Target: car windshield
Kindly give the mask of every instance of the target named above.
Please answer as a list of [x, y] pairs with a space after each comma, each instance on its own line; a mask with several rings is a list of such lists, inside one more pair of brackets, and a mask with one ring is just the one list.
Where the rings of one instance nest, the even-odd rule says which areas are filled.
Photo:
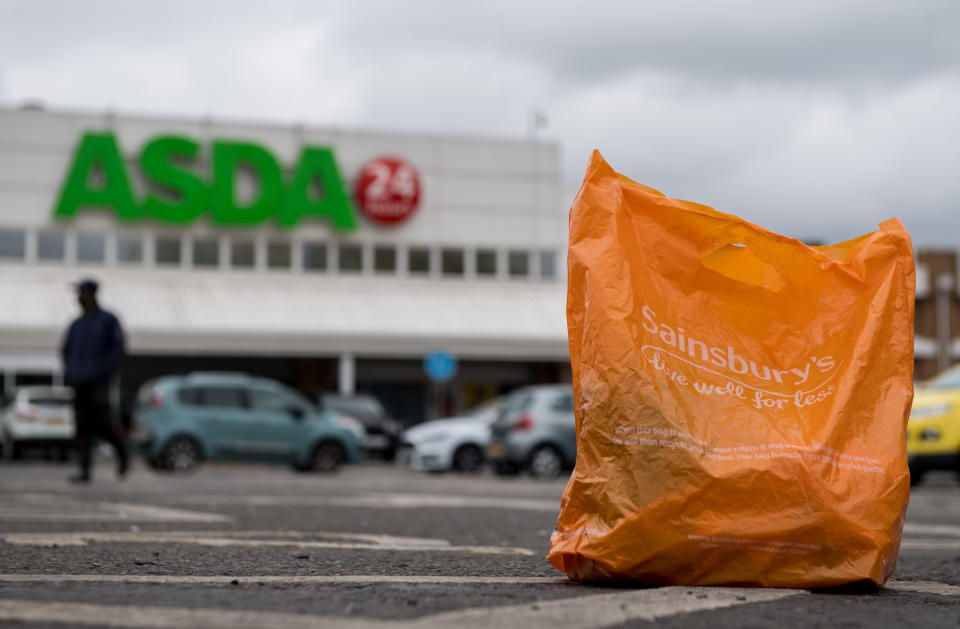
[[509, 395], [505, 400], [498, 414], [497, 422], [501, 422], [506, 421], [518, 413], [527, 410], [533, 399], [533, 395], [528, 391], [519, 391]]
[[461, 413], [459, 417], [468, 418], [472, 418], [483, 414], [491, 410], [500, 405], [504, 402], [503, 398], [493, 398], [480, 403], [468, 408]]
[[71, 400], [66, 397], [31, 397], [29, 400], [29, 404], [40, 407], [63, 407], [71, 405]]
[[385, 411], [379, 401], [374, 398], [366, 397], [359, 397], [349, 398], [329, 396], [322, 399], [325, 407], [348, 415], [355, 414], [367, 416], [380, 417], [385, 416]]
[[956, 389], [960, 388], [960, 365], [946, 371], [935, 377], [927, 383], [927, 388], [934, 390]]

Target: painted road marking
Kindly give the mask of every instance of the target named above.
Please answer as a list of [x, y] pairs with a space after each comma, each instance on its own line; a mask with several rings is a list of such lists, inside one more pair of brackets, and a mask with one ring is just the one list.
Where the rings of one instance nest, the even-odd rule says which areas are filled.
[[904, 534], [917, 535], [951, 536], [960, 537], [960, 526], [947, 524], [927, 524], [906, 522], [903, 529]]
[[9, 544], [19, 545], [60, 546], [77, 546], [92, 543], [172, 543], [219, 547], [280, 547], [394, 551], [422, 552], [426, 551], [502, 555], [517, 555], [532, 556], [535, 552], [525, 548], [489, 546], [456, 546], [445, 540], [439, 539], [346, 533], [253, 531], [127, 531], [108, 532], [91, 532], [37, 533], [0, 533], [0, 539]]
[[498, 584], [535, 585], [551, 584], [566, 585], [572, 583], [565, 577], [456, 576], [378, 575], [300, 575], [280, 576], [276, 575], [232, 576], [215, 575], [207, 576], [175, 575], [139, 575], [65, 574], [61, 575], [39, 574], [0, 574], [0, 582], [89, 583], [153, 584], [166, 585], [222, 585], [249, 584], [296, 585], [378, 584], [464, 584], [475, 585]]
[[410, 509], [434, 507], [449, 508], [469, 508], [531, 510], [559, 513], [560, 499], [548, 500], [523, 499], [491, 496], [396, 493], [368, 493], [347, 496], [339, 495], [311, 496], [287, 495], [259, 495], [233, 496], [229, 495], [185, 496], [179, 500], [188, 504], [217, 506], [234, 505], [265, 506], [332, 506], [386, 508], [399, 509]]
[[231, 516], [150, 505], [119, 502], [87, 501], [68, 496], [45, 494], [21, 494], [7, 497], [0, 506], [0, 521], [70, 521], [77, 522], [100, 521], [183, 522], [199, 522], [208, 523], [232, 521]]
[[396, 621], [266, 612], [252, 612], [218, 609], [104, 605], [9, 599], [0, 599], [0, 620], [28, 622], [63, 622], [73, 624], [93, 624], [117, 627], [176, 629], [187, 626], [240, 629], [280, 626], [291, 629], [320, 626], [341, 629], [368, 627], [383, 629], [443, 629], [453, 626], [463, 629], [497, 627], [508, 629], [527, 629], [531, 626], [562, 626], [566, 629], [591, 629], [638, 620], [652, 620], [688, 613], [726, 608], [740, 605], [773, 601], [809, 593], [796, 590], [665, 587], [527, 603], [502, 607], [475, 608], [430, 615], [411, 620]]
[[[569, 579], [563, 576], [544, 577], [494, 576], [389, 575], [264, 575], [242, 576], [220, 575], [135, 575], [125, 574], [115, 575], [93, 574], [0, 574], [0, 583], [109, 583], [167, 585], [235, 585], [254, 584], [288, 585], [386, 584], [425, 584], [480, 585], [495, 584], [536, 585], [574, 585]], [[927, 581], [891, 580], [884, 585], [884, 589], [955, 596], [960, 596], [960, 586]], [[762, 591], [758, 589], [737, 589], [742, 592]], [[703, 588], [692, 586], [687, 590], [698, 591]]]
[[900, 549], [903, 550], [955, 550], [960, 549], [960, 540], [930, 539], [902, 539]]
[[950, 596], [960, 596], [960, 586], [951, 585], [934, 582], [920, 581], [890, 581], [884, 587], [894, 590], [936, 594]]

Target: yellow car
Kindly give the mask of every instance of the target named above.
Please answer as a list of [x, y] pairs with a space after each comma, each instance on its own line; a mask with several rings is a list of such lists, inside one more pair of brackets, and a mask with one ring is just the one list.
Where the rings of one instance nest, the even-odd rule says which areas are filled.
[[946, 470], [960, 473], [960, 364], [917, 387], [914, 398], [906, 434], [909, 463], [912, 484], [917, 484], [928, 470]]

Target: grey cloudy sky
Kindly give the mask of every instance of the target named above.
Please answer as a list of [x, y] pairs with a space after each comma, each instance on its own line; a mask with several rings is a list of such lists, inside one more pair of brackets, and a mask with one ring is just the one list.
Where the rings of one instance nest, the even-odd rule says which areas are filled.
[[51, 108], [109, 108], [132, 113], [169, 113], [311, 124], [526, 137], [533, 109], [544, 110], [549, 123], [540, 136], [561, 142], [565, 180], [575, 189], [592, 149], [598, 148], [618, 171], [673, 196], [705, 203], [792, 236], [838, 241], [872, 230], [878, 222], [896, 214], [908, 226], [918, 247], [960, 246], [960, 4], [957, 0], [811, 0], [790, 3], [759, 0], [583, 1], [400, 1], [143, 2], [0, 0], [0, 104], [13, 105], [36, 99]]

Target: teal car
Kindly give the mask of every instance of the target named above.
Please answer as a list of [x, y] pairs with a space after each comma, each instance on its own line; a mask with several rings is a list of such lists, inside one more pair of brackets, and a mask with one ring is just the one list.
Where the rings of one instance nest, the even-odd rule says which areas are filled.
[[148, 382], [140, 388], [134, 413], [134, 439], [153, 469], [168, 471], [187, 471], [195, 469], [206, 459], [287, 463], [299, 470], [328, 472], [336, 470], [342, 463], [360, 461], [362, 457], [363, 428], [355, 420], [319, 410], [303, 395], [274, 380], [242, 374], [199, 372], [186, 375], [164, 377]]

